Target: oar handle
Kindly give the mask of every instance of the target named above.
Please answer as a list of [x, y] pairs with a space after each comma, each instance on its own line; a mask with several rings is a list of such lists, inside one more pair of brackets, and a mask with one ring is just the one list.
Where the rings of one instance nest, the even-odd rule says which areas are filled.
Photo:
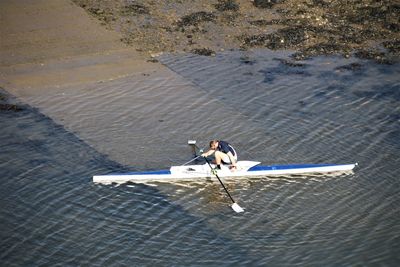
[[212, 167], [209, 161], [205, 156], [204, 158], [208, 164], [210, 168], [212, 173], [216, 176], [222, 186], [229, 197], [233, 203], [236, 203], [225, 186], [217, 174], [216, 171], [214, 172]]

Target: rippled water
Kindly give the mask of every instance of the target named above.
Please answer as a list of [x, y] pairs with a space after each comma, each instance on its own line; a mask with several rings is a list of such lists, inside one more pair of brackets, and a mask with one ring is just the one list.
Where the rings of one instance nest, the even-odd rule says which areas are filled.
[[[221, 53], [214, 57], [187, 55], [164, 55], [159, 60], [170, 69], [94, 85], [57, 89], [45, 95], [22, 98], [28, 105], [23, 112], [2, 111], [0, 123], [0, 174], [2, 185], [0, 189], [0, 258], [3, 266], [73, 265], [104, 266], [322, 266], [397, 266], [400, 262], [399, 186], [400, 146], [400, 65], [378, 65], [371, 62], [335, 57], [323, 57], [303, 62], [301, 66], [291, 63], [287, 54], [262, 51]], [[265, 164], [302, 163], [360, 163], [354, 174], [335, 176], [299, 176], [241, 180], [227, 185], [232, 195], [246, 210], [244, 214], [235, 214], [229, 207], [229, 200], [217, 181], [201, 181], [189, 183], [171, 183], [100, 185], [91, 183], [92, 175], [116, 171], [163, 168], [188, 161], [191, 155], [186, 143], [188, 139], [195, 139], [204, 146], [211, 137], [225, 139], [237, 146], [240, 158], [260, 160]]]

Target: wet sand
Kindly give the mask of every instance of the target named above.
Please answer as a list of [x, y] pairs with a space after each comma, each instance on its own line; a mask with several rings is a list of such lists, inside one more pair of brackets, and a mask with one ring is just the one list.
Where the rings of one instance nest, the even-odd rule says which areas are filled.
[[22, 0], [13, 1], [6, 0], [0, 2], [1, 36], [0, 56], [1, 60], [0, 67], [0, 87], [19, 97], [45, 93], [66, 85], [99, 82], [111, 80], [156, 68], [155, 64], [149, 62], [139, 53], [134, 49], [125, 45], [120, 41], [121, 37], [119, 33], [108, 30], [95, 19], [87, 15], [84, 10], [67, 0], [60, 0], [50, 1], [40, 0], [36, 1]]

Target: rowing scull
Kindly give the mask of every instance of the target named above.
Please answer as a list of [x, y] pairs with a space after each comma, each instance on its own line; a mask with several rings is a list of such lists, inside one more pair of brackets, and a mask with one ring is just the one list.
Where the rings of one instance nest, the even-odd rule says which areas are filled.
[[[237, 164], [238, 168], [234, 171], [229, 170], [229, 166], [223, 165], [221, 169], [217, 171], [218, 176], [222, 178], [233, 177], [261, 177], [281, 175], [306, 174], [318, 174], [342, 172], [351, 172], [357, 164], [305, 164], [279, 165], [259, 165], [261, 162], [253, 161], [238, 161]], [[122, 173], [112, 173], [104, 175], [97, 175], [93, 176], [93, 182], [98, 183], [109, 183], [140, 182], [163, 181], [189, 181], [201, 178], [210, 178], [214, 176], [210, 168], [207, 164], [202, 164], [198, 165], [174, 166], [166, 170], [148, 171], [141, 171]]]

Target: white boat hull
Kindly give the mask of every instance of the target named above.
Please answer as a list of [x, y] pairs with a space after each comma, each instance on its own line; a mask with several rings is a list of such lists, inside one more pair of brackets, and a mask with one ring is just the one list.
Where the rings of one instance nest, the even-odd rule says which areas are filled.
[[[324, 173], [345, 172], [352, 171], [357, 164], [344, 164], [340, 165], [336, 164], [307, 164], [285, 165], [259, 166], [260, 162], [252, 161], [239, 161], [237, 164], [237, 170], [231, 171], [228, 166], [222, 165], [222, 169], [217, 171], [217, 173], [220, 178], [232, 177], [262, 177], [280, 175], [306, 174], [313, 173]], [[113, 183], [157, 181], [174, 181], [195, 180], [201, 178], [208, 178], [215, 177], [207, 163], [200, 165], [173, 166], [168, 170], [138, 172], [122, 173], [113, 173], [105, 175], [99, 175], [93, 176], [93, 182], [98, 183]]]

